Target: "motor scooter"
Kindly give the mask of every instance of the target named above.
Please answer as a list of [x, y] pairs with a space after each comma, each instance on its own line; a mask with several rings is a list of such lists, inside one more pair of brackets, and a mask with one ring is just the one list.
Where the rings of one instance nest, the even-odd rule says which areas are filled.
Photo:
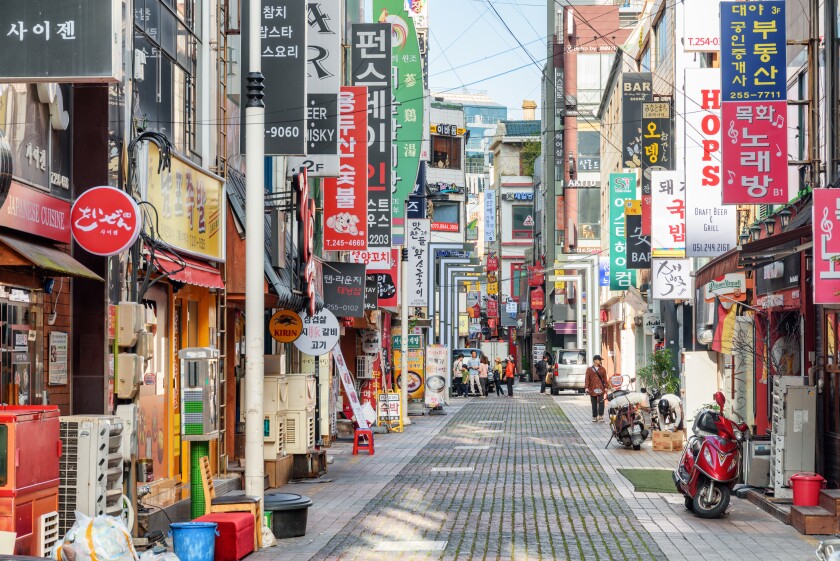
[[609, 416], [612, 435], [605, 448], [609, 445], [613, 438], [626, 447], [631, 447], [635, 450], [640, 450], [642, 444], [649, 434], [645, 424], [643, 409], [646, 405], [648, 398], [644, 393], [622, 390], [618, 390], [607, 396], [609, 404]]
[[[705, 409], [696, 415], [692, 429], [693, 435], [689, 438], [673, 476], [677, 490], [684, 496], [686, 508], [693, 511], [700, 518], [719, 518], [725, 511], [729, 504], [732, 490], [738, 479], [741, 462], [741, 444], [750, 437], [746, 423], [737, 424], [716, 411]], [[725, 402], [725, 396], [720, 391], [714, 394], [714, 399], [722, 412]]]

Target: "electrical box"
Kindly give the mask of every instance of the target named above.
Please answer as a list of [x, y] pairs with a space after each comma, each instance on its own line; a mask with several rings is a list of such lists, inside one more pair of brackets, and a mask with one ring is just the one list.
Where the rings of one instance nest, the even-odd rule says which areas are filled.
[[771, 477], [775, 498], [792, 498], [792, 491], [788, 484], [790, 477], [800, 472], [813, 472], [815, 468], [816, 416], [816, 387], [805, 385], [807, 378], [796, 376], [775, 376], [773, 380], [773, 395], [771, 441]]
[[116, 416], [122, 419], [124, 428], [123, 432], [122, 453], [124, 461], [128, 462], [132, 456], [138, 456], [138, 440], [137, 436], [138, 422], [138, 406], [135, 404], [122, 404], [117, 406], [116, 411]]
[[138, 334], [144, 329], [145, 313], [145, 308], [142, 304], [131, 302], [121, 302], [118, 306], [118, 345], [122, 347], [129, 347], [134, 346], [137, 342]]
[[133, 353], [119, 353], [117, 363], [117, 382], [115, 390], [117, 397], [121, 399], [132, 399], [137, 393], [139, 384], [142, 379], [144, 367], [144, 361], [143, 357]]
[[204, 441], [217, 438], [219, 430], [219, 351], [212, 347], [182, 349], [179, 353], [181, 364], [181, 432], [183, 440], [194, 441]]
[[154, 356], [154, 334], [146, 330], [139, 332], [135, 352], [146, 360], [152, 360]]

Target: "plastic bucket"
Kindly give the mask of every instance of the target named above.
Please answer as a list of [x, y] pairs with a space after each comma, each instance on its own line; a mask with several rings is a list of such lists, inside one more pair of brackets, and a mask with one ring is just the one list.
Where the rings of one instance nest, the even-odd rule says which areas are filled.
[[793, 490], [793, 506], [818, 506], [820, 490], [826, 486], [826, 480], [821, 476], [815, 473], [802, 473], [791, 476], [789, 482]]
[[311, 498], [295, 494], [277, 493], [265, 493], [264, 510], [272, 513], [273, 520], [271, 528], [275, 538], [281, 539], [304, 536], [306, 532], [308, 513], [308, 509], [312, 504]]
[[214, 561], [215, 541], [217, 534], [217, 524], [209, 522], [187, 522], [183, 523], [170, 523], [173, 539], [174, 552], [180, 561]]

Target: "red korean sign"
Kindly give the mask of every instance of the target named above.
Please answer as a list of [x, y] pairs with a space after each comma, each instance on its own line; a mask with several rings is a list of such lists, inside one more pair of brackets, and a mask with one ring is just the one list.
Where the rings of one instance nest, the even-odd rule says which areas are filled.
[[544, 290], [540, 287], [532, 290], [530, 294], [531, 301], [530, 305], [532, 310], [540, 311], [544, 309], [545, 305], [545, 295]]
[[787, 101], [750, 102], [746, 101], [727, 101], [722, 103], [723, 138], [722, 159], [724, 173], [723, 190], [723, 204], [779, 204], [788, 202], [787, 109]]
[[537, 266], [528, 266], [528, 277], [529, 287], [542, 286], [545, 282], [544, 274], [541, 267]]
[[391, 263], [389, 268], [371, 273], [368, 267], [368, 274], [376, 278], [378, 289], [378, 307], [398, 307], [399, 285], [399, 276], [400, 262], [398, 249], [391, 249]]
[[487, 316], [493, 318], [498, 317], [498, 301], [493, 299], [487, 299]]
[[367, 87], [342, 87], [338, 98], [339, 114], [338, 119], [340, 164], [338, 177], [328, 177], [324, 179], [324, 250], [331, 251], [363, 250], [367, 249], [368, 236], [367, 207], [368, 188], [367, 169], [368, 162], [367, 143]]
[[494, 255], [488, 256], [487, 265], [487, 273], [498, 271], [499, 265], [499, 258]]
[[8, 194], [0, 210], [0, 225], [9, 228], [54, 240], [63, 243], [69, 243], [71, 238], [69, 220], [71, 206], [69, 202], [53, 197], [42, 192], [25, 186], [13, 180]]
[[70, 211], [70, 223], [72, 236], [81, 247], [93, 255], [110, 256], [124, 252], [135, 243], [140, 233], [142, 223], [137, 203], [127, 193], [116, 188], [103, 186], [90, 189], [77, 198]]
[[[840, 304], [840, 261], [836, 261], [840, 256], [840, 205], [840, 189], [814, 189], [813, 194], [813, 229], [814, 295], [814, 304]], [[834, 232], [835, 227], [838, 231]]]

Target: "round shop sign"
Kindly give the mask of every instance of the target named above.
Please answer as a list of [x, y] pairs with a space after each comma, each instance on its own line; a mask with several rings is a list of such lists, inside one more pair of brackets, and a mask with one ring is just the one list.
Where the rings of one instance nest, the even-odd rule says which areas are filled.
[[103, 186], [90, 189], [77, 198], [71, 209], [70, 218], [70, 226], [73, 237], [80, 246], [91, 254], [102, 256], [110, 256], [118, 254], [131, 247], [136, 241], [140, 233], [142, 223], [138, 206], [132, 197], [123, 191], [112, 187]]
[[320, 313], [312, 316], [305, 312], [300, 312], [300, 319], [303, 326], [301, 336], [294, 341], [296, 348], [304, 354], [312, 356], [320, 356], [330, 352], [338, 342], [340, 335], [339, 323], [334, 314], [327, 309], [323, 309]]
[[289, 343], [293, 342], [299, 338], [303, 330], [303, 324], [301, 318], [296, 312], [289, 310], [279, 310], [271, 316], [269, 323], [269, 333], [274, 340], [281, 343]]

